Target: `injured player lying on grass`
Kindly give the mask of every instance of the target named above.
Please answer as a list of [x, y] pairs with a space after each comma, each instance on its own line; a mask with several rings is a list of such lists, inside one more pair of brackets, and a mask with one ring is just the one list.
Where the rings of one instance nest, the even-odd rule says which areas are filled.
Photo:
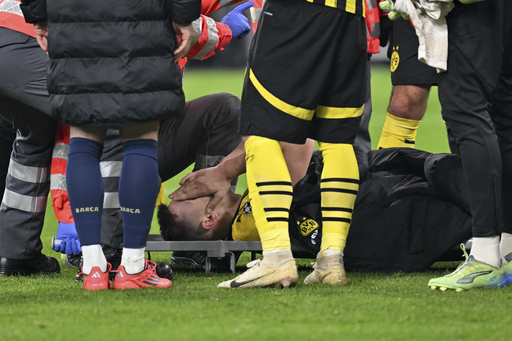
[[[439, 260], [462, 260], [460, 251], [455, 251], [458, 245], [467, 241], [471, 236], [471, 224], [459, 156], [451, 154], [433, 154], [419, 150], [406, 148], [394, 148], [372, 151], [365, 153], [356, 148], [361, 177], [360, 189], [355, 205], [352, 223], [344, 253], [344, 262], [347, 270], [371, 272], [400, 272], [423, 271]], [[226, 184], [217, 184], [222, 166], [200, 171], [200, 177], [191, 177], [203, 184], [188, 187], [186, 196], [183, 189], [170, 195], [173, 199], [168, 206], [162, 204], [158, 210], [160, 230], [164, 240], [216, 240], [259, 241], [259, 236], [255, 225], [247, 190], [242, 196], [230, 190], [224, 191], [219, 202], [210, 211], [213, 195], [204, 193], [216, 193], [215, 188], [228, 188], [229, 177], [224, 177]], [[303, 177], [294, 183], [294, 195], [289, 218], [289, 231], [292, 251], [297, 258], [314, 258], [319, 251], [322, 232], [320, 201], [320, 176], [323, 164], [320, 153], [315, 152], [310, 158], [306, 172], [302, 172]]]

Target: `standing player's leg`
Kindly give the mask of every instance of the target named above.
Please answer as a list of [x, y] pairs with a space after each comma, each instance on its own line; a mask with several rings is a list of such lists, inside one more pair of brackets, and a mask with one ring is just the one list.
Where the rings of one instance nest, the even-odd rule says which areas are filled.
[[509, 19], [506, 24], [505, 48], [503, 54], [503, 58], [500, 79], [494, 93], [491, 114], [494, 122], [499, 143], [502, 160], [502, 191], [501, 210], [503, 213], [503, 224], [500, 241], [500, 254], [503, 268], [505, 272], [507, 284], [512, 283], [512, 212], [509, 208], [512, 201], [512, 99], [511, 95], [512, 89], [512, 22], [509, 20], [512, 15], [512, 6], [509, 6], [508, 11]]
[[[439, 96], [443, 110], [443, 117], [456, 138], [459, 149], [471, 208], [473, 241], [470, 256], [455, 271], [447, 276], [431, 279], [427, 285], [433, 289], [451, 289], [459, 291], [477, 288], [491, 288], [502, 285], [503, 279], [499, 246], [503, 215], [501, 211], [502, 164], [500, 147], [494, 124], [489, 111], [492, 103], [493, 93], [500, 77], [503, 45], [504, 24], [509, 22], [510, 8], [507, 1], [498, 0], [491, 2], [482, 2], [469, 5], [460, 5], [455, 7], [447, 18], [450, 44], [449, 48], [448, 71], [439, 84]], [[479, 51], [491, 51], [487, 56], [481, 56]]]
[[[366, 38], [360, 26], [365, 24], [361, 18], [341, 12], [337, 18], [338, 22], [336, 26], [344, 28], [336, 32], [336, 43], [330, 57], [335, 61], [329, 71], [338, 77], [325, 77], [324, 91], [319, 98], [312, 124], [312, 134], [317, 140], [322, 153], [324, 166], [321, 176], [321, 187], [322, 238], [320, 251], [317, 255], [314, 270], [305, 280], [304, 284], [320, 283], [342, 285], [347, 283], [343, 260], [343, 253], [351, 222], [354, 205], [359, 186], [359, 169], [353, 146], [367, 99], [367, 81]], [[339, 51], [350, 51], [350, 53]]]
[[435, 69], [423, 63], [418, 60], [418, 50], [419, 42], [414, 28], [410, 22], [405, 20], [394, 20], [393, 25], [393, 37], [392, 44], [389, 48], [391, 55], [391, 80], [393, 87], [385, 121], [378, 144], [378, 149], [394, 147], [405, 147], [414, 148], [418, 127], [425, 113], [431, 86], [437, 84], [442, 75], [437, 73]]
[[109, 288], [109, 266], [101, 248], [101, 223], [104, 195], [103, 182], [100, 169], [100, 159], [103, 149], [103, 141], [106, 131], [105, 127], [70, 127], [70, 140], [68, 158], [66, 169], [66, 181], [69, 199], [78, 236], [82, 246], [84, 283], [83, 287], [87, 290], [103, 290]]
[[128, 289], [150, 287], [166, 288], [172, 285], [170, 280], [157, 276], [155, 263], [144, 259], [144, 254], [154, 212], [156, 201], [160, 186], [160, 182], [158, 174], [158, 162], [157, 133], [159, 121], [144, 124], [120, 127], [120, 133], [124, 152], [123, 163], [119, 184], [119, 202], [121, 209], [123, 221], [123, 248], [121, 260], [114, 282], [114, 289]]
[[321, 177], [322, 236], [321, 247], [315, 266], [315, 270], [305, 279], [304, 284], [322, 283], [342, 285], [347, 283], [345, 271], [343, 264], [343, 253], [351, 222], [354, 205], [359, 186], [359, 169], [352, 144], [336, 144], [319, 142], [324, 162], [324, 166]]
[[[279, 142], [271, 139], [257, 136], [252, 136], [245, 141], [247, 182], [249, 190], [249, 195], [256, 226], [261, 240], [263, 252], [263, 260], [249, 265], [250, 269], [233, 280], [220, 283], [218, 287], [233, 288], [241, 288], [275, 286], [287, 287], [295, 284], [298, 280], [297, 268], [291, 250], [288, 228], [289, 212], [292, 200], [293, 190], [289, 173]], [[272, 160], [270, 165], [267, 160]]]
[[414, 148], [416, 137], [418, 127], [425, 112], [429, 94], [430, 86], [404, 85], [395, 85], [393, 88], [385, 122], [381, 134], [378, 145], [378, 149], [394, 147], [403, 147]]

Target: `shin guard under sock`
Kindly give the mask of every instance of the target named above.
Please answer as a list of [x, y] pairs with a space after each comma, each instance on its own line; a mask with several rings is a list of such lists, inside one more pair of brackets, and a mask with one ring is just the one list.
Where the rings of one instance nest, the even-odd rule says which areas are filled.
[[328, 249], [334, 249], [343, 252], [346, 244], [346, 240], [351, 222], [354, 204], [359, 187], [359, 172], [358, 165], [352, 145], [348, 144], [336, 144], [320, 142], [319, 144], [322, 154], [324, 162], [324, 166], [321, 177], [321, 199], [322, 221], [322, 232], [321, 251]]
[[66, 181], [69, 199], [76, 228], [79, 239], [82, 245], [87, 245], [100, 244], [101, 240], [101, 221], [104, 193], [102, 176], [100, 170], [99, 162], [103, 149], [103, 145], [93, 140], [82, 138], [71, 138], [70, 141], [67, 165], [66, 170]]
[[155, 208], [156, 199], [160, 188], [160, 184], [158, 172], [157, 151], [157, 141], [149, 139], [139, 139], [123, 142], [124, 154], [122, 169], [119, 184], [119, 200], [121, 208], [123, 220], [124, 242], [123, 246], [126, 248], [142, 248], [146, 246], [147, 238], [151, 227], [151, 223]]
[[280, 249], [290, 249], [290, 242], [288, 229], [289, 211], [291, 205], [293, 192], [289, 172], [281, 148], [278, 141], [256, 136], [252, 136], [245, 142], [246, 156], [247, 180], [252, 209], [256, 225], [262, 244], [263, 251], [268, 251]]

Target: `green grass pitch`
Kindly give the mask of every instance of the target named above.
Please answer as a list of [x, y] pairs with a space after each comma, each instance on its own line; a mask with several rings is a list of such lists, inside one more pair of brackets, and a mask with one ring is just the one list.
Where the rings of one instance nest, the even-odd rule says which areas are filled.
[[[347, 287], [305, 286], [301, 282], [307, 274], [312, 260], [300, 260], [300, 283], [292, 289], [221, 290], [216, 288], [217, 283], [232, 278], [230, 273], [204, 273], [198, 270], [174, 268], [176, 274], [172, 288], [125, 291], [85, 292], [74, 279], [75, 269], [67, 268], [61, 260], [62, 274], [54, 276], [34, 276], [26, 278], [0, 277], [0, 340], [464, 340], [510, 340], [512, 336], [511, 310], [512, 288], [493, 290], [477, 290], [463, 293], [432, 291], [426, 285], [430, 277], [443, 275], [452, 270], [456, 264], [438, 264], [426, 273], [388, 275], [349, 273]], [[241, 96], [244, 70], [195, 70], [191, 68], [185, 72], [185, 91], [188, 99], [219, 91], [226, 91]], [[433, 152], [448, 152], [446, 135], [437, 98], [437, 90], [433, 88], [426, 116], [419, 129], [416, 147]], [[385, 116], [391, 88], [388, 68], [375, 65], [372, 71], [373, 112], [370, 129], [375, 148]], [[55, 235], [56, 223], [50, 205], [42, 238], [45, 253], [61, 259], [50, 247], [51, 237]], [[170, 261], [170, 253], [152, 253], [153, 260]], [[166, 183], [167, 195], [177, 186], [178, 177]], [[248, 258], [245, 254], [238, 265], [241, 272]], [[156, 223], [151, 233], [157, 233]]]

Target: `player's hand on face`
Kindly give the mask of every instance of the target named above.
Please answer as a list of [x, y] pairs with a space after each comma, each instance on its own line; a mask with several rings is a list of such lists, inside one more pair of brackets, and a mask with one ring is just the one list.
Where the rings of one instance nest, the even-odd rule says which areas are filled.
[[180, 181], [180, 187], [169, 196], [170, 199], [180, 201], [192, 199], [200, 197], [213, 196], [207, 208], [207, 212], [212, 212], [217, 205], [226, 195], [230, 189], [231, 181], [225, 177], [222, 171], [221, 172], [217, 166], [205, 169], [199, 170], [189, 174]]

